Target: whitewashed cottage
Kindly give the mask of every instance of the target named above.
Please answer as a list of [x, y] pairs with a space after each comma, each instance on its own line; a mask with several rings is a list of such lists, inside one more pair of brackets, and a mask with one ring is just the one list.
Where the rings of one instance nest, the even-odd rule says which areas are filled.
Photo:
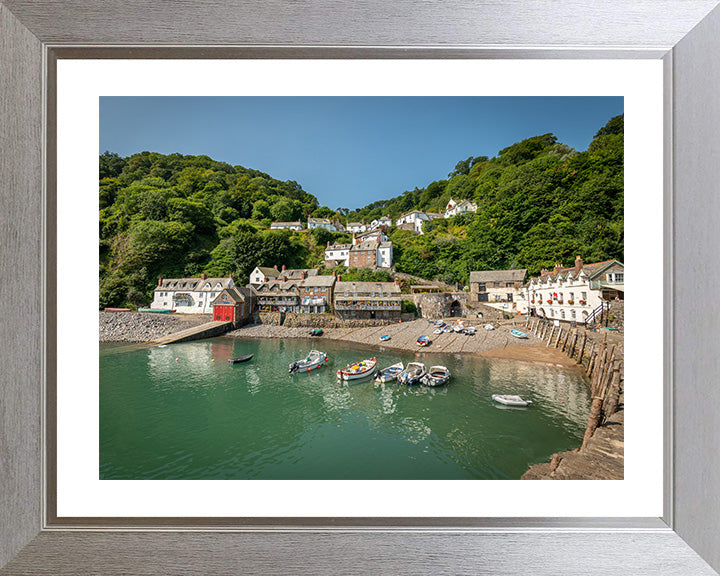
[[221, 278], [208, 278], [204, 273], [198, 278], [183, 278], [159, 279], [158, 284], [154, 291], [154, 298], [150, 308], [156, 309], [173, 310], [179, 313], [185, 313], [208, 314], [212, 313], [212, 302], [224, 289], [235, 288], [233, 277]]

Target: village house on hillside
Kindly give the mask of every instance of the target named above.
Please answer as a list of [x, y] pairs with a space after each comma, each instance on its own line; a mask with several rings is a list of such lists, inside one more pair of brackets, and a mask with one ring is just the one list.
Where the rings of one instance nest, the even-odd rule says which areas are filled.
[[363, 222], [346, 222], [346, 232], [351, 233], [361, 233], [367, 231], [369, 228], [369, 226]]
[[452, 198], [451, 197], [448, 203], [444, 214], [444, 218], [451, 218], [459, 214], [470, 212], [477, 212], [477, 204], [472, 202], [468, 200], [461, 200], [459, 203]]
[[[328, 311], [332, 303], [333, 289], [336, 279], [334, 275], [321, 276], [314, 270], [283, 270], [277, 279], [269, 279], [261, 284], [252, 286], [257, 299], [258, 307], [261, 312], [270, 311], [316, 313]], [[287, 275], [291, 272], [300, 273], [297, 277], [292, 278]]]
[[309, 230], [317, 228], [324, 228], [329, 231], [334, 232], [344, 232], [344, 227], [340, 223], [336, 221], [332, 221], [327, 218], [308, 218], [308, 222], [307, 226]]
[[478, 271], [470, 272], [470, 294], [469, 298], [470, 302], [479, 302], [511, 314], [519, 313], [528, 313], [527, 302], [524, 286], [527, 275], [526, 269], [512, 269], [514, 270]]
[[527, 292], [530, 310], [542, 317], [555, 320], [571, 322], [573, 321], [585, 323], [601, 310], [603, 304], [613, 300], [624, 300], [624, 265], [616, 259], [584, 265], [581, 257], [577, 256], [573, 267], [565, 268], [558, 264], [550, 271], [543, 269], [540, 276], [531, 279], [527, 286]]
[[333, 302], [333, 290], [337, 279], [335, 275], [319, 275], [308, 277], [299, 285], [300, 303], [300, 312], [309, 313], [322, 313], [330, 310]]
[[392, 220], [389, 215], [387, 215], [371, 221], [369, 229], [371, 230], [375, 230], [379, 228], [384, 227], [390, 228], [392, 225]]
[[422, 228], [423, 223], [435, 219], [439, 219], [443, 217], [443, 214], [431, 213], [427, 213], [420, 210], [413, 210], [407, 213], [403, 213], [396, 221], [396, 226], [401, 229], [406, 229], [423, 235]]
[[392, 244], [382, 230], [378, 229], [360, 234], [353, 234], [352, 244], [328, 244], [325, 251], [325, 266], [332, 267], [341, 264], [347, 267], [358, 268], [391, 268], [393, 264], [393, 249]]
[[277, 266], [271, 267], [256, 267], [250, 274], [250, 284], [254, 286], [261, 284], [269, 280], [281, 278], [281, 276], [285, 276], [289, 279], [301, 279], [308, 276], [314, 276], [318, 274], [318, 269], [287, 269], [284, 264], [280, 270]]
[[302, 231], [304, 228], [300, 220], [295, 222], [272, 222], [270, 228], [271, 230], [280, 229], [287, 229], [297, 231]]
[[222, 290], [236, 287], [232, 277], [222, 278], [208, 278], [204, 273], [198, 278], [183, 278], [159, 279], [158, 284], [154, 291], [154, 297], [150, 306], [154, 309], [174, 310], [180, 313], [212, 314], [212, 303]]
[[334, 307], [336, 316], [345, 319], [382, 319], [396, 321], [401, 318], [401, 291], [398, 282], [346, 282], [338, 281], [335, 285]]

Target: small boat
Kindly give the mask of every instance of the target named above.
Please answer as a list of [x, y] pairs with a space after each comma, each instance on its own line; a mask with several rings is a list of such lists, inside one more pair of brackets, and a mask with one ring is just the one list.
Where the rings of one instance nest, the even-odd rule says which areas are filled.
[[380, 340], [384, 342], [384, 341], [388, 341], [392, 338], [388, 335], [384, 335], [380, 337]]
[[167, 346], [167, 344], [164, 344], [156, 346], [158, 348], [166, 348]]
[[469, 327], [465, 329], [465, 333], [470, 336], [475, 335], [476, 333], [476, 327], [472, 326]]
[[246, 362], [252, 359], [254, 355], [255, 354], [251, 354], [243, 356], [234, 358], [227, 359], [229, 364], [234, 364]]
[[444, 366], [432, 366], [422, 378], [422, 383], [427, 386], [433, 386], [431, 387], [440, 386], [446, 384], [450, 378], [450, 372], [448, 368]]
[[491, 331], [494, 330], [494, 326], [491, 324], [487, 324], [484, 326], [485, 330]]
[[437, 328], [432, 332], [435, 334], [442, 334], [443, 332], [442, 328]]
[[310, 336], [320, 336], [324, 333], [323, 332], [322, 328], [316, 328], [312, 330], [309, 333]]
[[175, 310], [162, 309], [144, 308], [138, 308], [138, 313], [148, 313], [165, 314], [169, 314], [173, 312], [175, 312]]
[[416, 342], [418, 346], [425, 347], [431, 344], [431, 340], [426, 336], [420, 336], [417, 340], [417, 342]]
[[523, 400], [520, 396], [514, 395], [492, 395], [492, 400], [501, 404], [509, 406], [527, 406], [533, 403], [531, 400]]
[[378, 371], [375, 375], [375, 380], [382, 383], [394, 380], [403, 371], [404, 367], [403, 362], [399, 362], [395, 364], [383, 369]]
[[447, 325], [446, 324], [443, 328], [443, 332], [448, 333], [452, 332], [453, 330], [451, 326]]
[[410, 362], [406, 368], [397, 375], [397, 381], [403, 384], [412, 385], [420, 381], [426, 373], [425, 365], [417, 362]]
[[349, 365], [344, 368], [337, 371], [337, 377], [342, 380], [350, 380], [362, 378], [370, 375], [374, 372], [377, 362], [376, 358], [372, 358], [364, 360], [357, 363]]
[[464, 322], [460, 321], [458, 321], [454, 327], [453, 328], [453, 329], [455, 332], [460, 333], [464, 330]]
[[307, 357], [302, 360], [296, 361], [289, 365], [289, 373], [302, 372], [308, 372], [315, 368], [319, 368], [325, 364], [329, 359], [325, 353], [315, 350], [311, 350]]
[[440, 327], [444, 326], [444, 321], [442, 320], [438, 320], [434, 322], [434, 324], [435, 326]]
[[518, 330], [512, 329], [508, 331], [515, 337], [521, 339], [527, 339], [528, 337], [526, 334]]

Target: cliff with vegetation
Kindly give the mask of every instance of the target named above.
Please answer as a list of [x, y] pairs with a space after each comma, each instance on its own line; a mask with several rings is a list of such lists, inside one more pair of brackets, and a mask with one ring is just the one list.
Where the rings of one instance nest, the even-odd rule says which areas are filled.
[[[207, 157], [143, 152], [124, 158], [109, 152], [100, 155], [99, 207], [100, 211], [100, 307], [148, 304], [158, 277], [198, 276], [202, 271], [213, 277], [232, 275], [243, 284], [254, 266], [315, 267], [323, 262], [326, 242], [350, 242], [350, 236], [319, 229], [297, 232], [269, 229], [272, 221], [306, 220], [309, 216], [368, 221], [388, 213], [394, 220], [402, 213], [415, 209], [442, 213], [450, 198], [477, 202], [478, 211], [425, 223], [423, 236], [394, 228], [388, 233], [393, 242], [396, 270], [424, 278], [466, 283], [471, 269], [527, 268], [531, 274], [559, 262], [570, 263], [578, 253], [588, 262], [623, 257], [623, 116], [617, 116], [600, 129], [586, 151], [576, 152], [549, 134], [528, 138], [500, 151], [496, 157], [472, 157], [459, 162], [447, 178], [355, 210], [319, 206], [317, 199], [294, 181], [279, 181], [260, 171], [215, 161]], [[368, 273], [352, 272], [364, 278]]]

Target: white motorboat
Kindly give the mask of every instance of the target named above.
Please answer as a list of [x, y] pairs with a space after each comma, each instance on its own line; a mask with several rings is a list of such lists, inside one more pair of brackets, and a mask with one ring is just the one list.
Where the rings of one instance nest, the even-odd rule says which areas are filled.
[[494, 326], [491, 324], [486, 324], [484, 328], [489, 331], [494, 330]]
[[532, 404], [532, 400], [525, 400], [521, 397], [517, 395], [496, 395], [492, 395], [492, 400], [501, 404], [509, 406], [519, 406], [523, 407]]
[[337, 378], [345, 381], [362, 378], [370, 375], [374, 372], [377, 362], [376, 358], [370, 358], [347, 366], [344, 368], [337, 371]]
[[407, 366], [397, 377], [398, 382], [407, 385], [412, 385], [420, 381], [426, 373], [426, 369], [424, 364], [417, 362], [410, 362]]
[[476, 327], [472, 326], [465, 328], [465, 333], [468, 335], [475, 335], [476, 333]]
[[378, 371], [375, 376], [375, 380], [382, 383], [391, 381], [396, 379], [398, 375], [404, 370], [404, 365], [401, 361], [395, 364], [383, 369]]
[[328, 360], [327, 355], [323, 352], [315, 350], [311, 350], [307, 357], [302, 360], [296, 361], [289, 365], [289, 373], [302, 372], [308, 372], [314, 369], [319, 368], [325, 364]]
[[434, 387], [446, 384], [450, 378], [450, 372], [448, 368], [444, 366], [431, 366], [427, 373], [423, 376], [422, 381], [423, 385]]

